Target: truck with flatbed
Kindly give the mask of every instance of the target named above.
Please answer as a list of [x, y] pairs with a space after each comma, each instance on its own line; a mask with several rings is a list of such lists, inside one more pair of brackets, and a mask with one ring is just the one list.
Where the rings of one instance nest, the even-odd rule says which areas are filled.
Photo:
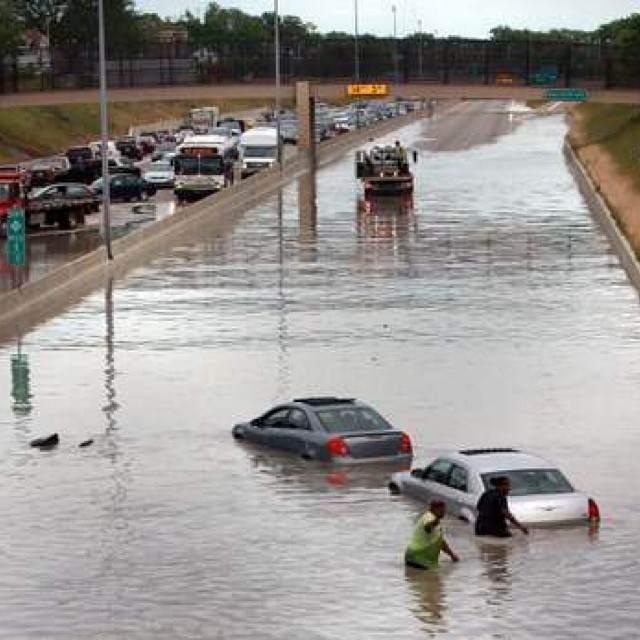
[[19, 167], [0, 168], [0, 234], [5, 235], [8, 215], [12, 209], [19, 208], [25, 212], [25, 223], [28, 228], [36, 228], [42, 226], [56, 226], [62, 229], [69, 229], [85, 223], [85, 215], [99, 210], [99, 200], [86, 185], [75, 183], [57, 183], [27, 192], [26, 185], [27, 173]]

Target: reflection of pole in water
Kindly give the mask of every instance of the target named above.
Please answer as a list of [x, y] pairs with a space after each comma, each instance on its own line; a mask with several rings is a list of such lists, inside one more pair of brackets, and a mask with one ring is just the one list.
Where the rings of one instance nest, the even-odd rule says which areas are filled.
[[105, 316], [106, 324], [105, 341], [106, 347], [104, 372], [105, 376], [106, 403], [102, 409], [107, 419], [107, 432], [117, 428], [117, 423], [115, 419], [115, 414], [119, 407], [116, 401], [115, 378], [116, 374], [115, 370], [114, 353], [114, 319], [113, 296], [113, 279], [109, 278], [105, 290]]
[[27, 354], [22, 353], [21, 337], [18, 337], [17, 352], [18, 353], [11, 355], [11, 397], [13, 402], [12, 407], [14, 414], [19, 415], [27, 415], [31, 412], [33, 407], [31, 401], [32, 395], [30, 389], [30, 374], [28, 358]]
[[282, 399], [289, 393], [290, 385], [290, 370], [288, 348], [288, 325], [286, 311], [286, 300], [284, 286], [284, 273], [285, 265], [283, 227], [283, 194], [282, 189], [279, 189], [277, 195], [278, 242], [278, 261], [279, 265], [278, 278], [278, 322], [277, 326], [278, 356], [277, 374], [278, 382], [276, 392], [277, 396], [276, 400]]
[[317, 196], [316, 177], [315, 172], [310, 171], [303, 174], [298, 181], [299, 233], [300, 241], [302, 245], [310, 244], [314, 244], [317, 237]]

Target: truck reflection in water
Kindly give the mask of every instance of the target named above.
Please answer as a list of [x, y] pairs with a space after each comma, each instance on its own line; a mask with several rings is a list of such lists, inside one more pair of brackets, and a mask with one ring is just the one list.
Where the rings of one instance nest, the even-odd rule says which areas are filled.
[[375, 197], [359, 198], [357, 202], [357, 229], [358, 237], [365, 238], [380, 239], [405, 238], [412, 234], [417, 236], [418, 230], [418, 221], [414, 211], [414, 201], [411, 195], [395, 197]]
[[5, 241], [0, 241], [0, 292], [18, 288], [31, 281], [38, 279], [55, 267], [70, 261], [95, 249], [101, 244], [101, 239], [98, 233], [82, 230], [77, 232], [31, 233], [27, 235], [26, 244], [26, 266], [14, 266], [7, 264], [5, 246]]

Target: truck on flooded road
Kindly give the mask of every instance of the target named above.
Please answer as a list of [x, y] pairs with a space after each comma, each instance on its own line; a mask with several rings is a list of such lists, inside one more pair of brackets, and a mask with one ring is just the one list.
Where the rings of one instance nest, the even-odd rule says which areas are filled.
[[240, 141], [241, 172], [243, 178], [254, 174], [261, 170], [272, 167], [277, 158], [278, 144], [277, 132], [275, 128], [271, 127], [257, 127], [242, 134]]
[[39, 188], [27, 194], [26, 183], [26, 172], [16, 167], [0, 168], [0, 235], [5, 235], [8, 215], [10, 210], [17, 208], [24, 210], [26, 227], [35, 228], [45, 225], [68, 229], [84, 224], [86, 215], [99, 209], [99, 201], [85, 185], [77, 183], [59, 183]]

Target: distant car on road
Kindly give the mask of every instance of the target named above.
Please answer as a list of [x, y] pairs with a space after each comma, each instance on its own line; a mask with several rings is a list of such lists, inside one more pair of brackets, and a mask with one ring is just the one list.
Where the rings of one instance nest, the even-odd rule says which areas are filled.
[[305, 459], [343, 464], [380, 462], [403, 464], [410, 464], [412, 457], [412, 442], [407, 434], [391, 426], [382, 416], [369, 406], [356, 400], [331, 397], [300, 398], [287, 404], [279, 405], [254, 420], [234, 426], [231, 434], [237, 439], [291, 452]]
[[[156, 187], [148, 183], [141, 177], [133, 174], [116, 174], [109, 176], [110, 184], [110, 196], [113, 201], [123, 201], [127, 202], [133, 200], [143, 201], [156, 194]], [[103, 180], [100, 178], [91, 184], [91, 189], [96, 195], [101, 195], [103, 190]]]
[[173, 188], [175, 180], [174, 168], [169, 161], [159, 161], [151, 164], [144, 173], [143, 177], [146, 182], [158, 188]]
[[476, 507], [479, 498], [491, 485], [492, 478], [503, 476], [509, 478], [512, 488], [508, 498], [509, 508], [518, 521], [527, 525], [552, 525], [585, 522], [599, 519], [599, 509], [594, 500], [582, 492], [575, 490], [559, 469], [545, 459], [510, 448], [498, 449], [473, 449], [447, 452], [431, 461], [427, 466], [392, 475], [389, 486], [392, 493], [402, 493], [427, 503], [434, 499], [445, 500], [449, 514], [469, 522], [475, 522], [477, 514]]

